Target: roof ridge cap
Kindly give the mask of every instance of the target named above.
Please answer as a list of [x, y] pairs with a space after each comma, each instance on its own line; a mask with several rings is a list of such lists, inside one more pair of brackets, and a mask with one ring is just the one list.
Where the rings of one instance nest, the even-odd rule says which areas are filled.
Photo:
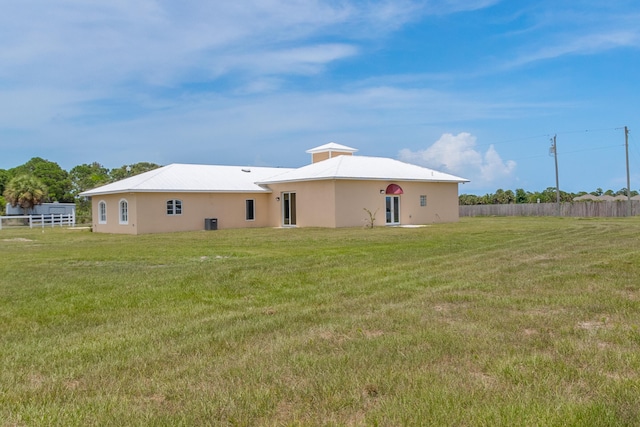
[[[136, 183], [136, 187], [141, 185], [142, 184], [155, 177], [162, 171], [160, 170], [165, 170], [173, 168], [173, 167], [177, 164], [173, 163], [168, 165], [162, 166], [158, 168], [147, 171], [137, 175], [132, 176], [126, 179], [132, 179], [136, 177], [140, 179], [142, 175], [147, 175], [148, 173], [148, 176]], [[133, 189], [133, 186], [129, 187]]]

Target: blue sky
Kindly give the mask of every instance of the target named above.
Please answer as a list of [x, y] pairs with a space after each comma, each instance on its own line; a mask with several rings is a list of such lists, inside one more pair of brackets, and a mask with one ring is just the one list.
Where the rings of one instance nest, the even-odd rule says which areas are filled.
[[409, 0], [379, 1], [355, 0], [240, 0], [234, 1], [86, 0], [4, 0], [0, 22], [0, 169], [15, 167], [36, 156], [51, 160], [68, 170], [77, 165], [97, 161], [110, 169], [135, 162], [220, 164], [298, 167], [310, 161], [304, 150], [332, 141], [360, 149], [358, 155], [393, 157], [471, 179], [459, 192], [481, 194], [501, 188], [535, 191], [555, 186], [554, 160], [549, 156], [550, 138], [557, 135], [560, 188], [566, 191], [626, 188], [624, 126], [630, 127], [629, 150], [632, 189], [640, 189], [640, 12], [638, 1], [588, 1]]

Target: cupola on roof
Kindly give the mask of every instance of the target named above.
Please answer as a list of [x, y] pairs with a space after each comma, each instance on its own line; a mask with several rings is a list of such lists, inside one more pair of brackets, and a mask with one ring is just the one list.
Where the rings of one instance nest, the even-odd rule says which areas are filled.
[[339, 156], [343, 156], [346, 155], [350, 156], [354, 153], [358, 151], [358, 149], [335, 143], [336, 142], [332, 142], [308, 150], [305, 152], [312, 154], [312, 163], [316, 163], [325, 160]]
[[339, 144], [331, 142], [308, 150], [306, 152], [311, 154], [316, 153], [331, 151], [336, 151], [353, 153], [358, 151], [358, 149]]

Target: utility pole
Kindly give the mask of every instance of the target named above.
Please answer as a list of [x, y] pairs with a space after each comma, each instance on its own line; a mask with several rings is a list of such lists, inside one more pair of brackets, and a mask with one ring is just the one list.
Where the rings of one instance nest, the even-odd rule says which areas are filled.
[[557, 213], [559, 217], [561, 212], [560, 205], [560, 191], [559, 187], [558, 166], [557, 153], [556, 138], [555, 134], [551, 140], [551, 147], [549, 151], [551, 155], [553, 153], [555, 161], [555, 166], [556, 188], [556, 195]]
[[631, 217], [632, 213], [631, 195], [630, 182], [629, 158], [628, 151], [628, 138], [629, 130], [627, 126], [624, 127], [625, 136], [625, 140], [626, 162], [627, 184], [627, 216]]

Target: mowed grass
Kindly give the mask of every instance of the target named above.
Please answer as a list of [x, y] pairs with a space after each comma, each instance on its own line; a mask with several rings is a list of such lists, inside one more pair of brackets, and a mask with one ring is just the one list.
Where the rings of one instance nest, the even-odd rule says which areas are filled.
[[450, 425], [629, 426], [640, 423], [640, 218], [610, 219], [523, 218], [477, 218], [422, 228], [226, 230], [141, 236], [118, 236], [63, 229], [0, 230], [0, 426], [62, 425], [67, 426], [180, 425], [351, 426]]

